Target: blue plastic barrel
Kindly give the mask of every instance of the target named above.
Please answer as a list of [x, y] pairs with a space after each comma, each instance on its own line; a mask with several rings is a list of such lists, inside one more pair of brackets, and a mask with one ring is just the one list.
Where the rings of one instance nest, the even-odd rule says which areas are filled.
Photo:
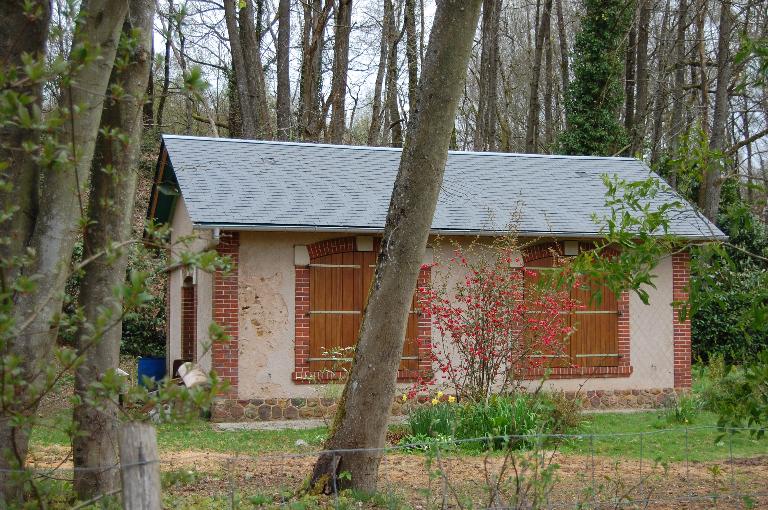
[[166, 373], [166, 361], [165, 357], [140, 357], [138, 360], [138, 380], [140, 385], [146, 386], [146, 378], [150, 378], [156, 383], [165, 377]]

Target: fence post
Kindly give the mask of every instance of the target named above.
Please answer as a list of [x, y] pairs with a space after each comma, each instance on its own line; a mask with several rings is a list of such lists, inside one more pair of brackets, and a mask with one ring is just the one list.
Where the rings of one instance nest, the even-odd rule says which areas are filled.
[[159, 460], [156, 433], [155, 428], [151, 424], [138, 422], [130, 422], [122, 425], [118, 434], [118, 438], [121, 467], [121, 475], [123, 491], [123, 509], [128, 510], [161, 510], [160, 473]]

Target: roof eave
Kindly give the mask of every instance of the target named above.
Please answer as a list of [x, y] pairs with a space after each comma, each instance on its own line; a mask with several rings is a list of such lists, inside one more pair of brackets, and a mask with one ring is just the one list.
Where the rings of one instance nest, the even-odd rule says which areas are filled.
[[[299, 225], [220, 223], [197, 222], [192, 225], [196, 229], [217, 229], [235, 231], [276, 232], [286, 231], [291, 232], [304, 232], [308, 233], [317, 232], [357, 234], [382, 234], [384, 230], [382, 227], [350, 226]], [[598, 232], [550, 231], [536, 231], [516, 230], [517, 235], [528, 237], [548, 237], [590, 239], [599, 239], [605, 236]], [[435, 235], [476, 236], [496, 236], [510, 234], [509, 230], [430, 229], [430, 234]], [[726, 241], [729, 237], [725, 235], [686, 234], [677, 236], [688, 241], [710, 242], [715, 241]]]

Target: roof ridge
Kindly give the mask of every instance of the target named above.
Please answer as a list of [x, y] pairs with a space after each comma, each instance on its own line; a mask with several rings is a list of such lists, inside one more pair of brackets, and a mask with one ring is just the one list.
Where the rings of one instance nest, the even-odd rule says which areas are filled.
[[[219, 137], [220, 138], [187, 135], [161, 134], [162, 139], [171, 139], [194, 140], [237, 143], [260, 145], [269, 145], [326, 148], [394, 152], [401, 152], [403, 148], [359, 145], [333, 144], [309, 142], [304, 142], [273, 140], [260, 140]], [[629, 157], [549, 154], [532, 154], [508, 152], [468, 151], [449, 150], [447, 154], [460, 155], [516, 157], [527, 158], [560, 159], [600, 160], [629, 161], [643, 163], [640, 159]]]

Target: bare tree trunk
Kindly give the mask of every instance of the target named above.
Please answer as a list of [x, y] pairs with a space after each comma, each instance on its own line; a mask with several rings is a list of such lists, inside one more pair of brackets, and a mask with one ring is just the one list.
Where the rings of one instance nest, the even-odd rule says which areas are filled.
[[554, 82], [553, 61], [553, 51], [551, 37], [551, 26], [546, 35], [545, 77], [546, 76], [544, 99], [544, 144], [548, 152], [550, 152], [552, 143], [554, 142], [553, 107]]
[[[730, 41], [733, 24], [733, 17], [730, 0], [723, 0], [721, 6], [718, 41], [717, 66], [717, 81], [709, 147], [712, 152], [723, 152], [726, 142], [726, 130], [729, 114], [729, 97], [728, 90], [731, 78], [731, 60]], [[722, 166], [726, 161], [710, 161], [704, 169], [704, 173], [699, 195], [699, 206], [706, 217], [715, 222], [719, 210], [720, 196], [722, 185]]]
[[[638, 32], [636, 58], [637, 67], [636, 78], [636, 109], [633, 130], [629, 133], [632, 138], [630, 151], [634, 156], [641, 148], [645, 135], [645, 129], [648, 106], [648, 89], [649, 85], [648, 70], [648, 57], [649, 27], [651, 12], [651, 0], [640, 0], [638, 24]], [[660, 60], [663, 55], [659, 55]]]
[[562, 0], [555, 0], [557, 14], [558, 36], [560, 52], [560, 66], [563, 96], [565, 95], [569, 87], [569, 75], [568, 48], [562, 4]]
[[381, 128], [382, 104], [382, 93], [387, 65], [387, 56], [389, 44], [388, 39], [388, 35], [389, 17], [393, 15], [391, 0], [384, 0], [384, 12], [381, 37], [378, 69], [374, 88], [371, 123], [368, 132], [367, 143], [370, 147], [378, 144]]
[[277, 111], [277, 135], [279, 139], [286, 140], [290, 138], [291, 126], [291, 105], [290, 82], [290, 27], [291, 23], [290, 0], [279, 0], [278, 13], [277, 68], [277, 89], [276, 93]]
[[418, 55], [416, 25], [416, 0], [405, 0], [405, 6], [404, 21], [406, 36], [406, 56], [408, 72], [408, 94], [409, 116], [413, 114], [417, 108], [416, 104], [418, 80]]
[[636, 79], [635, 74], [635, 61], [637, 49], [636, 40], [636, 23], [634, 18], [628, 36], [628, 43], [626, 48], [625, 71], [625, 100], [624, 123], [627, 133], [632, 133], [634, 128], [635, 100], [635, 83]]
[[[0, 469], [24, 467], [28, 444], [29, 424], [26, 420], [19, 426], [13, 417], [30, 417], [37, 409], [37, 396], [43, 391], [45, 382], [42, 373], [50, 362], [58, 331], [54, 319], [61, 310], [63, 293], [79, 222], [84, 213], [82, 200], [88, 185], [90, 168], [104, 100], [128, 1], [91, 0], [78, 21], [72, 47], [99, 48], [99, 58], [88, 60], [77, 66], [60, 91], [62, 103], [69, 113], [57, 136], [57, 142], [71, 149], [71, 164], [47, 166], [41, 169], [41, 179], [44, 188], [33, 230], [27, 245], [35, 255], [25, 272], [36, 279], [37, 285], [30, 292], [17, 294], [13, 312], [16, 328], [9, 336], [7, 352], [21, 360], [21, 377], [29, 387], [23, 391], [25, 398], [0, 411], [0, 445], [5, 449], [11, 444], [14, 455], [0, 459]], [[12, 480], [0, 475], [0, 497], [14, 498], [15, 491], [6, 485]], [[75, 116], [74, 111], [75, 104], [79, 107]]]
[[324, 120], [321, 101], [322, 61], [325, 29], [335, 0], [326, 0], [324, 5], [321, 0], [303, 1], [304, 17], [304, 22], [302, 42], [302, 62], [300, 84], [299, 119], [302, 138], [309, 140], [317, 140]]
[[172, 0], [168, 0], [169, 11], [168, 24], [165, 35], [164, 71], [163, 84], [161, 94], [158, 105], [156, 125], [162, 130], [163, 128], [163, 118], [165, 105], [169, 91], [170, 79], [170, 62], [172, 50], [172, 21], [171, 17], [173, 12], [174, 5]]
[[339, 0], [336, 12], [335, 37], [334, 44], [334, 59], [331, 92], [331, 102], [332, 112], [329, 129], [329, 142], [334, 143], [341, 143], [344, 135], [346, 115], [345, 105], [347, 82], [350, 36], [352, 17], [352, 0]]
[[154, 102], [155, 98], [154, 89], [154, 44], [152, 41], [150, 48], [149, 76], [145, 93], [145, 101], [143, 107], [143, 119], [142, 121], [144, 128], [152, 130], [154, 129]]
[[[183, 31], [184, 12], [183, 9], [175, 20], [176, 22], [176, 30], [179, 40], [179, 45], [177, 49], [171, 39], [171, 46], [184, 78], [188, 75], [188, 71], [186, 55], [186, 38]], [[185, 86], [183, 90], [184, 98], [185, 127], [184, 134], [191, 134], [194, 117], [194, 101], [192, 91]]]
[[[73, 438], [74, 486], [79, 499], [84, 500], [115, 490], [118, 479], [116, 448], [118, 421], [116, 405], [109, 400], [95, 403], [88, 399], [88, 390], [109, 371], [118, 368], [122, 328], [119, 321], [123, 308], [114, 291], [125, 279], [128, 257], [125, 250], [116, 258], [108, 257], [105, 252], [115, 243], [124, 243], [130, 236], [138, 173], [138, 158], [141, 145], [142, 109], [151, 63], [151, 43], [154, 8], [154, 0], [130, 0], [129, 13], [123, 28], [124, 38], [136, 37], [137, 42], [129, 56], [130, 65], [113, 69], [110, 83], [121, 87], [124, 94], [118, 101], [110, 100], [104, 106], [99, 137], [92, 167], [92, 186], [89, 198], [89, 222], [84, 238], [84, 258], [96, 257], [88, 267], [80, 286], [80, 297], [87, 325], [78, 335], [78, 353], [84, 361], [76, 370], [75, 390], [81, 401], [74, 409], [73, 419], [77, 432]], [[98, 326], [104, 317], [105, 310], [109, 310], [110, 321], [119, 322], [101, 332]], [[102, 133], [110, 133], [116, 130], [121, 137], [105, 137]]]
[[707, 0], [700, 0], [696, 15], [698, 60], [699, 70], [700, 107], [701, 113], [701, 126], [704, 131], [709, 132], [709, 85], [707, 74], [707, 59], [705, 43], [705, 25], [707, 10]]
[[[671, 128], [670, 136], [672, 153], [676, 153], [685, 131], [684, 105], [685, 97], [686, 61], [686, 34], [688, 23], [688, 0], [679, 0], [675, 42], [675, 68], [672, 97]], [[674, 170], [670, 178], [670, 183], [673, 188], [677, 188], [677, 176]]]
[[[386, 85], [386, 107], [388, 115], [388, 124], [384, 128], [390, 132], [390, 143], [392, 147], [402, 147], [402, 121], [398, 101], [398, 46], [403, 34], [402, 30], [398, 33], [397, 27], [398, 21], [395, 14], [394, 8], [392, 5], [389, 10], [392, 14], [388, 19], [387, 31], [388, 33], [387, 39], [389, 43], [387, 62]], [[392, 3], [392, 0], [385, 0], [385, 2]]]
[[236, 5], [239, 0], [223, 0], [225, 19], [230, 47], [232, 64], [239, 103], [239, 111], [241, 116], [242, 134], [245, 138], [257, 138], [258, 134], [256, 106], [252, 100], [248, 84], [248, 74], [245, 57], [241, 43], [237, 21]]
[[662, 138], [664, 126], [663, 121], [669, 94], [669, 76], [668, 69], [670, 57], [669, 30], [670, 8], [670, 0], [666, 0], [666, 3], [661, 25], [660, 32], [663, 38], [660, 46], [656, 72], [658, 82], [654, 99], [652, 137], [650, 163], [651, 167], [655, 167], [659, 160], [662, 144]]
[[229, 131], [229, 137], [234, 138], [239, 138], [243, 136], [242, 118], [242, 114], [240, 110], [240, 103], [234, 67], [227, 74], [227, 86], [228, 108], [228, 114], [227, 112]]
[[498, 66], [499, 28], [501, 13], [502, 0], [484, 0], [481, 27], [481, 56], [478, 89], [478, 106], [475, 121], [475, 130], [473, 143], [475, 151], [482, 151], [493, 150], [496, 145], [496, 108], [498, 89]]
[[[438, 4], [420, 82], [419, 109], [410, 119], [407, 138], [389, 208], [381, 250], [350, 373], [326, 447], [331, 450], [354, 448], [379, 448], [384, 447], [388, 416], [396, 389], [396, 378], [403, 347], [407, 318], [441, 185], [456, 111], [466, 73], [473, 38], [478, 22], [481, 0], [444, 0]], [[356, 452], [334, 452], [321, 455], [315, 465], [310, 486], [327, 492], [333, 487], [351, 486], [362, 491], [375, 492], [382, 453], [379, 449]], [[344, 471], [351, 473], [351, 480], [337, 477]]]
[[526, 125], [526, 133], [525, 152], [532, 153], [538, 152], [538, 133], [540, 113], [539, 92], [539, 85], [541, 73], [545, 37], [549, 30], [552, 0], [545, 0], [544, 3], [539, 25], [536, 31], [536, 38], [528, 101], [528, 113]]
[[[262, 139], [271, 139], [274, 131], [268, 105], [265, 80], [260, 48], [260, 40], [254, 20], [253, 0], [239, 0], [241, 7], [239, 14], [239, 33], [246, 73], [246, 80], [249, 93], [248, 100], [253, 103], [253, 109], [256, 116], [255, 122], [256, 128], [256, 137]], [[260, 17], [262, 10], [260, 0], [258, 12]], [[256, 20], [260, 31], [261, 18]]]

